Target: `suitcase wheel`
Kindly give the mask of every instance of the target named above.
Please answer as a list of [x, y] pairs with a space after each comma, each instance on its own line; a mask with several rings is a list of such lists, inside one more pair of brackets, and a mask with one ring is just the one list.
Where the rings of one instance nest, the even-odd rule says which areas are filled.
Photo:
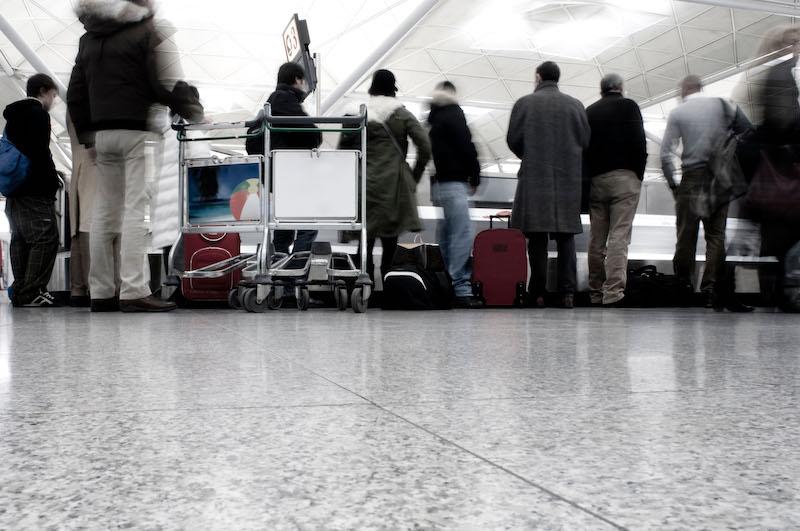
[[525, 284], [521, 282], [516, 285], [516, 296], [514, 304], [518, 307], [524, 307], [526, 304], [526, 300], [527, 296]]

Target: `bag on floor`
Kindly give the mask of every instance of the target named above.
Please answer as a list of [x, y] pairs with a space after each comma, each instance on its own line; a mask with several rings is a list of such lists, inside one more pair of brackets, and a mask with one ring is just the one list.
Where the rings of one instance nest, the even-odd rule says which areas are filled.
[[[195, 270], [238, 256], [240, 252], [240, 238], [238, 233], [210, 233], [206, 234], [183, 234], [184, 250], [184, 262], [186, 271]], [[227, 302], [229, 291], [238, 286], [241, 274], [240, 270], [235, 270], [217, 278], [183, 278], [181, 288], [182, 295], [187, 301], [208, 302]]]
[[391, 269], [383, 278], [383, 309], [390, 310], [447, 310], [453, 307], [455, 295], [452, 280], [448, 272], [438, 245], [424, 244], [400, 244], [396, 249]]
[[692, 304], [693, 290], [691, 284], [681, 280], [679, 277], [658, 272], [656, 266], [648, 265], [635, 269], [629, 270], [627, 276], [627, 283], [624, 300], [627, 306], [650, 307], [665, 307], [688, 306]]
[[790, 249], [786, 256], [784, 264], [783, 295], [782, 309], [787, 312], [796, 313], [800, 313], [800, 241]]
[[490, 229], [481, 232], [475, 237], [473, 252], [473, 271], [472, 278], [475, 295], [482, 299], [486, 306], [524, 306], [528, 273], [527, 244], [525, 236], [518, 230], [509, 228], [503, 229], [493, 229], [493, 220], [507, 218], [510, 224], [510, 216], [490, 216]]
[[6, 138], [5, 133], [0, 138], [0, 195], [8, 196], [20, 187], [26, 179], [30, 165], [30, 161], [20, 150]]

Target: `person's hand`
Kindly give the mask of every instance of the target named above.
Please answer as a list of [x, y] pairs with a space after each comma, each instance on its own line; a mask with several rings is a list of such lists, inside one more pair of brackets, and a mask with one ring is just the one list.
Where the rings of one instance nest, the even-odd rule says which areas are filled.
[[678, 188], [677, 186], [674, 186], [670, 187], [671, 193], [672, 191], [673, 198], [677, 199]]

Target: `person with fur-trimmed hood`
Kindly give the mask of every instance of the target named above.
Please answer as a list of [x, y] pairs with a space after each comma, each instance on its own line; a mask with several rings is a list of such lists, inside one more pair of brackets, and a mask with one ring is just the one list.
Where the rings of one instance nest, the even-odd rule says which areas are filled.
[[[145, 165], [145, 141], [158, 138], [149, 129], [148, 117], [152, 105], [159, 104], [169, 106], [174, 112], [190, 120], [202, 120], [203, 110], [195, 94], [182, 83], [180, 87], [166, 87], [158, 75], [163, 71], [156, 48], [165, 40], [154, 24], [154, 8], [152, 0], [80, 0], [75, 12], [87, 31], [81, 38], [67, 96], [68, 109], [80, 142], [96, 155], [98, 177], [90, 237], [91, 266], [89, 279], [92, 311], [167, 311], [175, 308], [174, 304], [161, 301], [151, 295], [146, 267], [147, 235], [145, 212], [148, 202]], [[120, 285], [117, 299], [116, 265], [118, 261]], [[115, 241], [119, 239], [119, 257], [114, 253]]]
[[[395, 76], [391, 71], [382, 69], [375, 72], [369, 89], [367, 137], [366, 222], [368, 234], [367, 267], [371, 277], [373, 272], [373, 250], [376, 239], [380, 238], [382, 247], [381, 276], [389, 272], [400, 234], [404, 232], [419, 232], [422, 227], [417, 211], [416, 188], [431, 157], [431, 149], [428, 135], [415, 116], [396, 99], [397, 89]], [[357, 148], [359, 144], [359, 134], [344, 133], [340, 142], [340, 148]], [[416, 148], [416, 160], [413, 170], [406, 162], [410, 137]]]

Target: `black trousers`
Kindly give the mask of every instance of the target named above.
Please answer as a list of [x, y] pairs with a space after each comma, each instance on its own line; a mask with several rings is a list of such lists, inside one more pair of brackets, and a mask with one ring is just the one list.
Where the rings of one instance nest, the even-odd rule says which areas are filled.
[[45, 291], [53, 270], [59, 247], [59, 238], [54, 199], [39, 197], [7, 198], [5, 211], [11, 227], [10, 257], [14, 279], [12, 286], [12, 304], [21, 305], [31, 302], [38, 294], [40, 290]]
[[546, 291], [548, 263], [548, 245], [550, 235], [556, 241], [558, 254], [557, 261], [557, 282], [559, 294], [574, 294], [577, 286], [577, 261], [574, 234], [560, 233], [538, 233], [527, 233], [529, 258], [531, 270], [531, 278], [528, 290], [531, 297], [537, 297], [545, 295]]
[[[398, 243], [398, 236], [393, 237], [381, 237], [382, 256], [380, 268], [381, 274], [381, 279], [383, 279], [390, 269]], [[367, 272], [374, 283], [374, 260], [373, 255], [376, 238], [367, 238]], [[360, 260], [361, 252], [360, 242], [357, 253], [358, 260]]]

